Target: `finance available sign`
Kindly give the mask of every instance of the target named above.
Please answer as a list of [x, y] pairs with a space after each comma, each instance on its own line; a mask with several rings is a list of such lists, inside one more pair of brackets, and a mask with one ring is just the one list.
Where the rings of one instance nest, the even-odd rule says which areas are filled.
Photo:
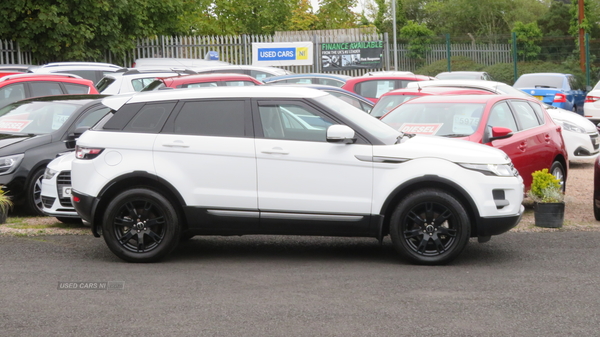
[[252, 65], [259, 66], [276, 66], [299, 65], [313, 65], [313, 42], [289, 42], [287, 43], [252, 43], [252, 59], [253, 57]]
[[383, 41], [364, 41], [362, 42], [326, 43], [321, 43], [321, 61], [323, 71], [349, 70], [354, 69], [369, 69], [382, 68], [383, 50]]

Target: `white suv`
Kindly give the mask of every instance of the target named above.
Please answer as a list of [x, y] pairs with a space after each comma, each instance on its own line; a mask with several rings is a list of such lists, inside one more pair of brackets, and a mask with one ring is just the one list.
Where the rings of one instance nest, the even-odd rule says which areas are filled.
[[182, 238], [199, 235], [283, 234], [375, 237], [380, 240], [389, 234], [396, 249], [414, 263], [439, 264], [451, 261], [463, 250], [471, 236], [483, 242], [514, 227], [522, 216], [523, 182], [506, 154], [491, 147], [460, 140], [402, 134], [360, 110], [324, 92], [308, 88], [266, 87], [247, 87], [175, 90], [105, 98], [102, 103], [115, 110], [79, 138], [72, 170], [72, 199], [77, 212], [91, 224], [95, 236], [103, 235], [110, 250], [124, 260], [134, 262], [156, 261], [171, 252]]

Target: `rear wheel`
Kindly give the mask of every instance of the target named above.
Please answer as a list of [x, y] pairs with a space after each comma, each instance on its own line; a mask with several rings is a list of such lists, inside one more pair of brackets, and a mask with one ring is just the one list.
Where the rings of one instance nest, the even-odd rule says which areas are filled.
[[41, 182], [45, 171], [45, 167], [43, 167], [38, 169], [31, 175], [29, 180], [26, 185], [26, 198], [25, 202], [26, 208], [29, 213], [33, 215], [44, 216], [43, 209], [41, 194]]
[[560, 162], [556, 161], [552, 164], [552, 165], [550, 169], [550, 173], [556, 177], [559, 180], [563, 193], [566, 189], [566, 174], [565, 170], [563, 166]]
[[147, 188], [136, 188], [126, 190], [117, 195], [108, 205], [102, 222], [103, 236], [110, 250], [120, 258], [130, 262], [155, 262], [169, 254], [177, 245], [181, 236], [178, 215], [172, 204], [160, 194]]
[[597, 207], [595, 197], [593, 201], [594, 215], [596, 220], [599, 221], [600, 221], [600, 207]]
[[457, 257], [467, 245], [470, 235], [470, 221], [463, 206], [451, 195], [444, 191], [436, 189], [423, 189], [411, 193], [398, 204], [391, 218], [390, 227], [390, 233], [395, 249], [414, 263], [428, 265], [445, 264]]

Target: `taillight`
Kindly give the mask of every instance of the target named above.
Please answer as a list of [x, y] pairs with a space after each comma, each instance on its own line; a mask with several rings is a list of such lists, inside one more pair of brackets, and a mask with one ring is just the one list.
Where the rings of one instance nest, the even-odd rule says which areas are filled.
[[592, 96], [588, 96], [590, 95], [586, 96], [585, 103], [591, 103], [596, 102], [599, 98], [600, 100], [600, 97]]
[[91, 148], [76, 146], [75, 155], [77, 159], [92, 159], [96, 158], [99, 154], [101, 154], [104, 149], [102, 148]]
[[563, 103], [567, 101], [566, 99], [566, 95], [561, 93], [556, 93], [558, 94], [555, 94], [553, 102], [556, 103]]

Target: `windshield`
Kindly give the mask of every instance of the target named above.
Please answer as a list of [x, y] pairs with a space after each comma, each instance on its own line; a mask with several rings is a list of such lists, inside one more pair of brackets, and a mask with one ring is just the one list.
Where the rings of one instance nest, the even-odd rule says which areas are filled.
[[417, 95], [390, 95], [388, 96], [384, 96], [380, 98], [380, 99], [374, 107], [371, 112], [372, 117], [380, 118], [394, 108], [404, 102], [416, 97], [421, 97]]
[[408, 103], [400, 106], [381, 119], [381, 121], [399, 131], [410, 134], [423, 134], [452, 137], [465, 137], [474, 133], [478, 127], [483, 114], [485, 104], [479, 103], [445, 103]]
[[363, 111], [331, 95], [327, 95], [315, 98], [315, 100], [356, 124], [361, 126], [365, 131], [381, 140], [384, 144], [394, 144], [400, 134], [395, 130]]
[[480, 80], [482, 79], [482, 75], [478, 73], [442, 73], [444, 74], [439, 74], [435, 77], [441, 80], [452, 79], [461, 79], [476, 80]]
[[47, 134], [59, 129], [75, 111], [80, 106], [67, 103], [59, 102], [37, 102], [29, 102], [25, 104], [13, 104], [0, 109], [0, 132], [11, 133], [42, 134]]
[[562, 88], [565, 79], [563, 76], [549, 75], [537, 75], [533, 76], [522, 76], [512, 85], [516, 88]]

